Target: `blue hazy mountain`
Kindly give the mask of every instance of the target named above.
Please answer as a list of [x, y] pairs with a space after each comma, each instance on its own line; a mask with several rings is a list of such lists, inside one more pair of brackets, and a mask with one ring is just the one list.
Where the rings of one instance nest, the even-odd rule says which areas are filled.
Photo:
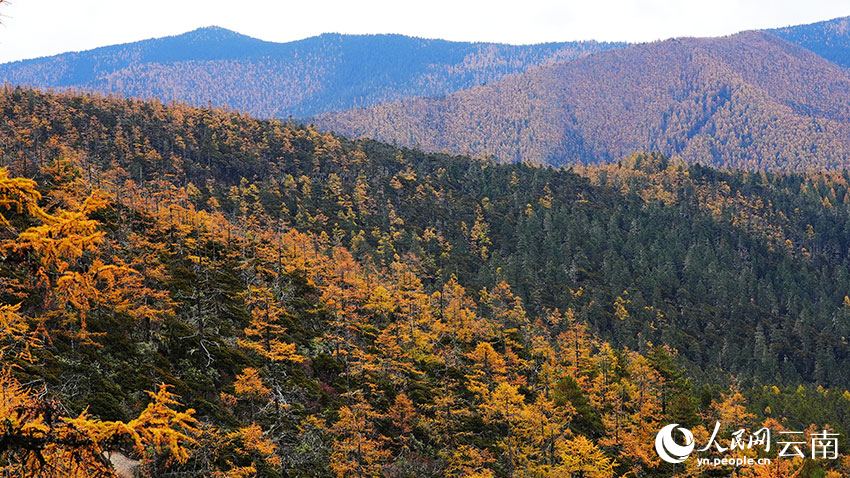
[[805, 48], [845, 68], [850, 67], [850, 17], [844, 17], [815, 23], [768, 30], [771, 33], [789, 42]]
[[264, 117], [306, 116], [417, 96], [439, 96], [496, 81], [510, 74], [525, 71], [532, 67], [551, 64], [622, 46], [614, 43], [582, 42], [552, 43], [519, 46], [503, 44], [455, 42], [408, 37], [401, 35], [353, 35], [327, 34], [287, 43], [266, 42], [218, 27], [208, 27], [175, 36], [117, 45], [0, 65], [0, 82], [47, 88], [88, 90], [138, 97], [231, 107]]

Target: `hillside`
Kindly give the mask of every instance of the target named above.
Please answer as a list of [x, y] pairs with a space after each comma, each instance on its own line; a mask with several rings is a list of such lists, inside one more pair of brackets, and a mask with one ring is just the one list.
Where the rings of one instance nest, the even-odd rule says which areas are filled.
[[749, 32], [717, 39], [677, 39], [619, 49], [513, 76], [497, 83], [471, 89], [438, 99], [413, 99], [318, 116], [314, 121], [319, 127], [355, 137], [365, 136], [430, 150], [495, 156], [500, 162], [527, 161], [542, 164], [602, 163], [616, 161], [636, 150], [655, 150], [711, 165], [751, 169], [794, 170], [843, 167], [850, 161], [850, 132], [849, 128], [850, 78], [845, 70], [806, 50], [762, 32]]
[[843, 17], [826, 21], [803, 25], [767, 30], [771, 33], [787, 41], [808, 49], [825, 58], [845, 68], [850, 67], [850, 17]]
[[217, 27], [207, 27], [180, 35], [0, 65], [0, 82], [44, 88], [83, 90], [168, 101], [175, 100], [197, 105], [228, 107], [263, 117], [300, 117], [416, 96], [438, 96], [494, 81], [535, 66], [569, 60], [621, 45], [590, 42], [554, 43], [525, 46], [485, 43], [468, 43], [431, 40], [394, 35], [351, 35], [327, 34], [287, 43], [266, 42]]
[[[118, 449], [137, 461], [148, 476], [481, 476], [564, 476], [593, 469], [596, 476], [701, 476], [692, 459], [686, 469], [662, 463], [651, 450], [653, 433], [664, 423], [681, 423], [703, 438], [716, 418], [732, 426], [832, 427], [846, 437], [850, 414], [850, 298], [850, 176], [846, 173], [799, 174], [722, 171], [640, 153], [619, 165], [561, 170], [424, 153], [367, 140], [354, 141], [290, 123], [263, 121], [229, 111], [10, 88], [0, 90], [0, 249], [5, 256], [0, 269], [0, 384], [1, 470], [14, 477], [48, 462], [62, 476], [87, 476], [104, 467], [99, 452]], [[828, 460], [804, 463], [813, 476], [847, 476], [846, 463]]]

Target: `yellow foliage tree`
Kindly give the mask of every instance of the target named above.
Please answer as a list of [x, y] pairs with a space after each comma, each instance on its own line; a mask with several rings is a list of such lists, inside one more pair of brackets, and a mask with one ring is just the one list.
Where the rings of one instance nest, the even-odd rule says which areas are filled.
[[608, 457], [592, 442], [581, 434], [574, 438], [566, 441], [560, 446], [561, 452], [561, 463], [553, 469], [549, 476], [554, 477], [574, 476], [588, 478], [613, 478], [616, 463]]

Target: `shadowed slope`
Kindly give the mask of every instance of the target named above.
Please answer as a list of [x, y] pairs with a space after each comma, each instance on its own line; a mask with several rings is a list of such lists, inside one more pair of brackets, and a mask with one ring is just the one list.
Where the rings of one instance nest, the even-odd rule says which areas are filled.
[[197, 105], [210, 104], [235, 108], [265, 117], [303, 116], [417, 96], [441, 95], [498, 80], [504, 76], [539, 65], [572, 59], [619, 45], [590, 42], [558, 43], [520, 46], [421, 39], [397, 35], [351, 35], [327, 34], [287, 43], [266, 42], [217, 27], [208, 27], [180, 35], [0, 65], [0, 81], [46, 88], [73, 88], [145, 98], [185, 101]]

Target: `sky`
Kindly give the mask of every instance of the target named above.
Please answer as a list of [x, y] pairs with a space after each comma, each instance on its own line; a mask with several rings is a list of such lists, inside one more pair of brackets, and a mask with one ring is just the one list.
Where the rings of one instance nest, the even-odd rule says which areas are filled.
[[0, 6], [0, 63], [177, 34], [205, 26], [217, 25], [264, 40], [282, 42], [296, 40], [327, 32], [354, 33], [393, 33], [461, 41], [483, 41], [522, 44], [550, 41], [589, 40], [641, 42], [684, 36], [719, 36], [746, 30], [808, 23], [850, 15], [850, 3], [846, 0], [709, 0], [419, 0], [297, 0], [5, 0]]

